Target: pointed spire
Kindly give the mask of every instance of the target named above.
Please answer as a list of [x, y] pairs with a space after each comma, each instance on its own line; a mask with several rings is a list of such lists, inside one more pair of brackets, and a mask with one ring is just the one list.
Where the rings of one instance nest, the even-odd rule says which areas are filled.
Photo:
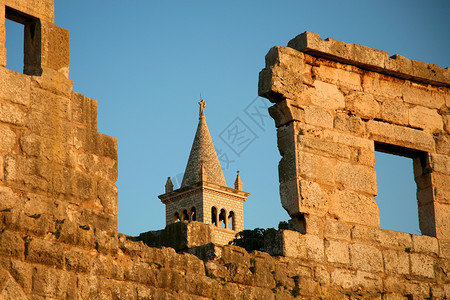
[[241, 190], [242, 192], [243, 184], [241, 180], [239, 173], [239, 171], [237, 171], [237, 175], [236, 179], [234, 183], [234, 186], [236, 190]]
[[209, 131], [204, 113], [204, 111], [206, 104], [202, 98], [199, 103], [200, 107], [199, 114], [199, 121], [197, 129], [184, 175], [181, 186], [182, 188], [207, 179], [208, 182], [223, 186], [227, 186], [211, 137]]
[[168, 177], [165, 185], [165, 193], [172, 192], [173, 190], [173, 184], [170, 177]]

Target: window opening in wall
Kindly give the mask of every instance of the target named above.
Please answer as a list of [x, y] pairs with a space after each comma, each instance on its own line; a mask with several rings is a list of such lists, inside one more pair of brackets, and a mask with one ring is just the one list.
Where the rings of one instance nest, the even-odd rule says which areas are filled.
[[188, 221], [189, 219], [188, 213], [186, 209], [184, 210], [183, 210], [181, 218], [182, 221]]
[[220, 227], [225, 228], [227, 228], [226, 223], [226, 211], [223, 209], [222, 208], [220, 212], [219, 219]]
[[196, 208], [194, 207], [191, 208], [190, 216], [190, 220], [192, 221], [196, 221]]
[[180, 217], [177, 211], [174, 215], [174, 223], [179, 222], [181, 221]]
[[216, 207], [213, 206], [211, 209], [211, 223], [216, 226], [218, 226], [217, 217], [217, 211]]
[[234, 212], [232, 211], [230, 211], [228, 218], [228, 225], [229, 229], [234, 230], [235, 228], [235, 223]]
[[418, 151], [402, 148], [390, 145], [380, 144], [376, 143], [375, 148], [375, 159], [376, 163], [375, 167], [377, 180], [377, 186], [378, 194], [375, 198], [379, 209], [380, 217], [380, 228], [411, 233], [414, 234], [422, 234], [419, 225], [419, 216], [418, 201], [416, 196], [417, 188], [414, 177], [413, 158], [419, 159], [422, 153]]
[[39, 19], [5, 6], [5, 11], [6, 41], [5, 45], [7, 50], [7, 68], [19, 72], [30, 75], [41, 75], [42, 71], [41, 64], [41, 32]]

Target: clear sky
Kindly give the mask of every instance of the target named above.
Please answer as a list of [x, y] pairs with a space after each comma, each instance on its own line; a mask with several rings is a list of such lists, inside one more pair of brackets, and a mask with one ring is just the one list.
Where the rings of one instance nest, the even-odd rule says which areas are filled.
[[[200, 92], [207, 103], [206, 115], [209, 128], [220, 157], [225, 177], [230, 187], [234, 182], [236, 170], [240, 170], [245, 191], [252, 193], [244, 205], [246, 228], [265, 227], [276, 227], [278, 222], [289, 218], [280, 203], [277, 166], [280, 158], [276, 142], [276, 130], [273, 122], [267, 114], [268, 101], [257, 97], [258, 72], [264, 67], [264, 55], [275, 45], [286, 46], [288, 41], [306, 30], [342, 41], [359, 44], [446, 67], [450, 66], [450, 1], [201, 1], [119, 1], [55, 0], [56, 24], [71, 31], [71, 55], [70, 78], [74, 80], [74, 90], [98, 101], [98, 128], [100, 132], [117, 138], [119, 149], [119, 231], [131, 235], [163, 228], [165, 224], [164, 206], [156, 196], [164, 192], [166, 177], [182, 178], [198, 121], [198, 102]], [[380, 207], [382, 228], [418, 233], [417, 208], [411, 161], [407, 159], [388, 160], [389, 155], [376, 155], [379, 190], [377, 201]], [[251, 141], [244, 147], [232, 149], [222, 133], [232, 122], [243, 122], [253, 133]], [[247, 113], [257, 108], [264, 115], [257, 118]]]

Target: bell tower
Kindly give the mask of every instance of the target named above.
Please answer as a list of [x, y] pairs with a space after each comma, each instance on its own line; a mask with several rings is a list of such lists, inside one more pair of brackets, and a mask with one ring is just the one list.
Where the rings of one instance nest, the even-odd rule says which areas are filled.
[[243, 204], [250, 194], [242, 190], [242, 182], [238, 171], [234, 188], [228, 187], [219, 162], [209, 131], [204, 113], [206, 104], [203, 98], [199, 103], [200, 107], [199, 116], [199, 122], [181, 185], [179, 189], [173, 191], [173, 185], [169, 176], [165, 186], [165, 194], [158, 196], [166, 206], [166, 225], [176, 222], [185, 221], [197, 221], [212, 225], [214, 229], [215, 244], [225, 244], [234, 238], [236, 233], [244, 229]]

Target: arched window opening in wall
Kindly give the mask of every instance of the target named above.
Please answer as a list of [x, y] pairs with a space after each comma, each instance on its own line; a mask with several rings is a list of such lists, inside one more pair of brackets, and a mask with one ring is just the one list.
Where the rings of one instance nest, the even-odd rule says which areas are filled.
[[421, 208], [427, 205], [428, 199], [432, 199], [430, 178], [425, 166], [427, 154], [424, 152], [381, 143], [375, 143], [375, 167], [377, 179], [377, 188], [378, 194], [375, 198], [379, 209], [380, 217], [380, 228], [411, 233], [433, 235], [432, 233], [421, 232], [419, 224], [427, 222], [428, 214], [421, 214]]
[[228, 216], [228, 228], [232, 230], [235, 230], [235, 221], [234, 212], [232, 211], [231, 210]]
[[219, 222], [220, 227], [225, 228], [227, 228], [226, 212], [225, 209], [221, 209], [219, 216]]
[[218, 226], [217, 214], [217, 210], [216, 207], [213, 206], [211, 209], [211, 223], [216, 226]]
[[174, 223], [179, 222], [181, 221], [179, 220], [181, 220], [178, 212], [177, 211], [174, 215]]
[[187, 221], [189, 220], [189, 216], [187, 211], [186, 209], [184, 210], [183, 211], [181, 218], [182, 221]]
[[190, 220], [192, 221], [196, 221], [196, 208], [194, 207], [192, 207], [190, 211]]

